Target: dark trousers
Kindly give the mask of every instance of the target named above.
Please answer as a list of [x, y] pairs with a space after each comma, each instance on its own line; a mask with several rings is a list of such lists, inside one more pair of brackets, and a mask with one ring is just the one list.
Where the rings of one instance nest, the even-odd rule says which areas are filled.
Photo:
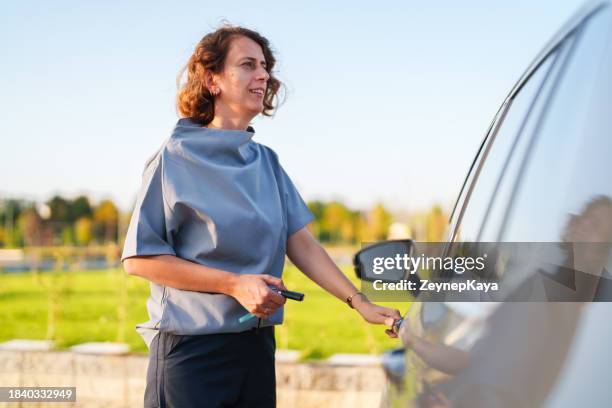
[[145, 408], [236, 407], [254, 407], [263, 408], [276, 406], [275, 355], [274, 327], [266, 327], [239, 333], [232, 333], [201, 335], [177, 335], [161, 332], [155, 337], [151, 345], [144, 404]]

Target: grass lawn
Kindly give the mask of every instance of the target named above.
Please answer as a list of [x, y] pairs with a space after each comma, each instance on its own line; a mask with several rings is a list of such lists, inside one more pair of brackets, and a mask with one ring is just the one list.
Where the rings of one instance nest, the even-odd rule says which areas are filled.
[[[146, 352], [146, 346], [134, 329], [135, 324], [148, 320], [145, 304], [149, 293], [148, 284], [144, 279], [127, 276], [122, 270], [102, 270], [83, 272], [0, 274], [0, 342], [15, 338], [26, 339], [39, 339], [52, 338], [60, 349], [84, 342], [97, 341], [122, 341], [128, 343], [133, 351]], [[379, 353], [398, 346], [398, 339], [388, 339], [384, 332], [384, 327], [366, 324], [356, 312], [318, 287], [292, 266], [287, 266], [283, 278], [287, 288], [306, 293], [304, 302], [287, 301], [284, 324], [276, 328], [277, 348], [300, 350], [304, 359], [322, 359], [336, 353]], [[382, 303], [405, 312], [409, 303]], [[358, 285], [351, 268], [347, 267], [342, 270]]]

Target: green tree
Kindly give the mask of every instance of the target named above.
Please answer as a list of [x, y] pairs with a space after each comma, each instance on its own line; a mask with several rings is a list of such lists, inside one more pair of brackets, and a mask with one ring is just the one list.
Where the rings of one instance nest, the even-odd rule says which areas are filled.
[[367, 240], [368, 229], [367, 216], [367, 212], [363, 211], [359, 211], [356, 216], [357, 218], [355, 224], [355, 242], [358, 243], [366, 242]]
[[318, 240], [322, 240], [321, 232], [321, 225], [323, 213], [325, 206], [324, 202], [318, 201], [311, 201], [307, 203], [308, 207], [313, 214], [315, 218], [309, 225], [310, 230], [315, 238]]
[[328, 233], [329, 240], [332, 242], [338, 242], [342, 240], [342, 229], [344, 224], [350, 220], [350, 214], [348, 209], [341, 203], [335, 201], [328, 204], [324, 209], [322, 221], [322, 229]]
[[119, 213], [117, 208], [111, 200], [102, 200], [94, 210], [94, 220], [97, 225], [98, 237], [104, 242], [112, 242], [117, 240], [117, 226]]
[[48, 220], [54, 223], [63, 224], [71, 221], [70, 212], [71, 208], [71, 204], [65, 199], [60, 196], [56, 195], [50, 200], [46, 203], [49, 208], [51, 213]]
[[21, 212], [17, 221], [18, 228], [24, 241], [25, 245], [31, 246], [40, 245], [41, 232], [42, 228], [42, 220], [35, 208], [31, 207]]
[[360, 211], [353, 211], [349, 210], [348, 217], [343, 223], [341, 227], [341, 236], [343, 241], [347, 243], [357, 243], [360, 241], [361, 215]]
[[320, 220], [322, 219], [325, 208], [325, 203], [321, 202], [322, 201], [314, 200], [316, 201], [311, 201], [306, 204], [315, 217], [316, 220]]
[[71, 218], [70, 214], [71, 210], [71, 202], [58, 195], [56, 195], [46, 202], [46, 204], [50, 211], [49, 217], [47, 221], [52, 231], [52, 240], [55, 245], [67, 244], [71, 241], [70, 233], [65, 229], [71, 224]]
[[378, 203], [370, 212], [369, 217], [368, 227], [369, 231], [369, 239], [376, 241], [385, 240], [388, 234], [389, 228], [392, 222], [392, 216], [390, 212], [386, 209], [382, 203]]
[[440, 206], [437, 205], [432, 207], [427, 216], [426, 227], [426, 237], [428, 242], [440, 242], [443, 240], [447, 225], [447, 217]]
[[70, 221], [75, 221], [81, 218], [86, 217], [92, 218], [93, 214], [93, 211], [88, 198], [85, 196], [79, 196], [70, 203], [70, 207], [69, 216]]
[[5, 231], [3, 241], [3, 245], [6, 247], [12, 247], [20, 245], [22, 235], [17, 227], [17, 221], [22, 211], [28, 205], [23, 200], [9, 199], [0, 200], [0, 223], [4, 228]]
[[62, 244], [65, 245], [74, 245], [75, 241], [73, 225], [69, 224], [63, 227], [61, 231], [61, 236]]
[[79, 245], [87, 245], [91, 242], [92, 238], [92, 226], [93, 224], [91, 219], [85, 216], [78, 219], [75, 224], [75, 236], [76, 240]]

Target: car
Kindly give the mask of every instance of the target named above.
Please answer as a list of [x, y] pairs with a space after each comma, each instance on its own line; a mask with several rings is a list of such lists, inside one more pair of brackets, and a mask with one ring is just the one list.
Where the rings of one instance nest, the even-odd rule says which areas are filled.
[[[409, 293], [415, 300], [405, 315], [399, 332], [405, 347], [385, 353], [382, 361], [388, 379], [382, 406], [463, 407], [540, 407], [610, 406], [612, 391], [609, 386], [612, 358], [609, 348], [612, 343], [612, 299], [610, 243], [612, 239], [612, 71], [612, 7], [606, 0], [582, 7], [559, 31], [529, 66], [505, 99], [490, 125], [462, 186], [449, 220], [447, 238], [442, 250], [444, 254], [457, 253], [457, 249], [474, 248], [473, 243], [487, 243], [486, 248], [495, 254], [493, 276], [500, 285], [511, 285], [505, 294], [490, 301], [442, 301], [422, 299], [418, 290]], [[522, 298], [516, 294], [538, 275], [523, 262], [520, 269], [501, 254], [509, 248], [530, 250], [538, 256], [547, 251], [541, 248], [558, 250], [567, 243], [598, 242], [603, 250], [590, 252], [585, 261], [580, 256], [577, 244], [571, 248], [574, 268], [582, 261], [581, 271], [587, 271], [595, 256], [600, 274], [585, 273], [568, 283], [556, 284], [556, 278], [546, 281], [563, 291], [558, 298]], [[414, 250], [412, 241], [389, 241], [361, 250], [355, 257], [358, 275], [364, 282], [378, 279], [360, 267], [364, 259], [405, 248], [405, 254]], [[589, 296], [567, 297], [580, 289]], [[527, 271], [522, 275], [515, 274], [517, 270]], [[421, 342], [417, 348], [414, 338]]]

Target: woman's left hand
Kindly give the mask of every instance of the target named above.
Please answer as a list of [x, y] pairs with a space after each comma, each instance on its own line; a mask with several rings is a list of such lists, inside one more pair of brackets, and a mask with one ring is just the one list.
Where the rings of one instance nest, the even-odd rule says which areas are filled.
[[367, 322], [375, 324], [384, 324], [390, 328], [384, 331], [389, 337], [398, 338], [397, 334], [393, 330], [393, 324], [402, 317], [397, 309], [393, 309], [373, 304], [363, 296], [357, 296], [353, 302], [354, 307]]

